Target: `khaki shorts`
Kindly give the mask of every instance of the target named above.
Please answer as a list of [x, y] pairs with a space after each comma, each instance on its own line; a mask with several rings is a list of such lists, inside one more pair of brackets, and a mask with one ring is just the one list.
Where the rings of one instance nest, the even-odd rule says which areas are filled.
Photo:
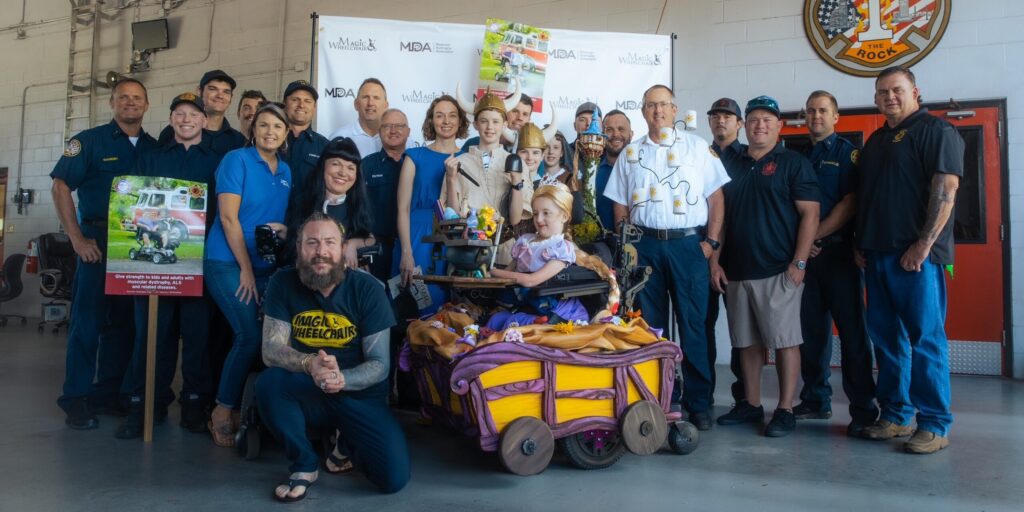
[[743, 348], [760, 345], [770, 349], [779, 349], [797, 346], [803, 342], [800, 318], [801, 301], [804, 285], [795, 286], [785, 271], [777, 275], [762, 279], [741, 281], [730, 281], [726, 290], [726, 302], [728, 323], [732, 347]]

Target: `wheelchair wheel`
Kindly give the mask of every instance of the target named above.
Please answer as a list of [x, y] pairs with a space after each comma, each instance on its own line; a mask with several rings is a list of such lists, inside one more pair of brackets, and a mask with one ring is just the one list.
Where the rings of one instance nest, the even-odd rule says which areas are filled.
[[685, 421], [678, 421], [671, 425], [668, 435], [668, 440], [669, 446], [673, 452], [679, 455], [685, 455], [694, 451], [699, 446], [699, 431], [692, 423]]
[[130, 248], [128, 254], [130, 260], [136, 260], [138, 256], [138, 251], [134, 248]]
[[169, 258], [169, 263], [176, 263], [177, 261], [177, 256], [175, 255], [171, 255]]
[[559, 440], [563, 451], [571, 463], [578, 468], [586, 470], [601, 469], [609, 467], [616, 463], [626, 452], [625, 446], [617, 432], [606, 430], [592, 430], [568, 436]]
[[255, 382], [259, 375], [258, 371], [248, 374], [244, 387], [240, 405], [241, 417], [241, 424], [235, 438], [237, 451], [245, 460], [253, 460], [259, 457], [261, 448], [261, 430], [255, 395]]
[[164, 256], [160, 253], [155, 251], [152, 255], [152, 261], [154, 264], [158, 264], [163, 262]]

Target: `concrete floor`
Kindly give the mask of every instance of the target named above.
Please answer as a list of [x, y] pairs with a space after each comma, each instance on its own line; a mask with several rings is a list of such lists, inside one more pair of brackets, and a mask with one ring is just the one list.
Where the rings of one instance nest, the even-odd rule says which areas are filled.
[[[832, 421], [801, 422], [793, 436], [780, 439], [761, 438], [751, 426], [717, 427], [703, 435], [700, 447], [691, 455], [679, 456], [664, 451], [646, 458], [628, 454], [610, 469], [588, 472], [572, 468], [559, 453], [541, 476], [519, 477], [503, 472], [494, 454], [481, 452], [474, 441], [439, 427], [419, 427], [413, 414], [399, 413], [410, 441], [414, 474], [410, 485], [397, 495], [378, 496], [358, 474], [339, 476], [323, 473], [305, 501], [286, 507], [290, 510], [403, 511], [628, 510], [632, 512], [672, 510], [760, 511], [765, 510], [816, 510], [884, 511], [897, 510], [960, 511], [1023, 510], [1024, 493], [1024, 383], [992, 378], [954, 377], [953, 407], [956, 418], [949, 448], [929, 457], [899, 453], [899, 444], [848, 439], [843, 433], [848, 417], [843, 396], [836, 399]], [[286, 463], [279, 448], [268, 448], [258, 461], [245, 462], [232, 450], [216, 448], [208, 436], [188, 433], [177, 427], [177, 408], [172, 408], [168, 423], [156, 428], [154, 444], [113, 439], [112, 433], [120, 419], [102, 416], [99, 430], [80, 432], [67, 429], [55, 402], [63, 379], [64, 335], [38, 334], [31, 326], [0, 329], [0, 454], [0, 511], [59, 511], [284, 510], [269, 498], [272, 487], [286, 476]], [[719, 382], [715, 415], [725, 413], [730, 400], [726, 382]], [[776, 387], [774, 373], [765, 372], [765, 393]]]

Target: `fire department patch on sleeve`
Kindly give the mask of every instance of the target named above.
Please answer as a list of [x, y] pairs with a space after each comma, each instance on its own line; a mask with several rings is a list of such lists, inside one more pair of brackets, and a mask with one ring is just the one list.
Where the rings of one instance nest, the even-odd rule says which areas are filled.
[[73, 138], [68, 141], [62, 156], [69, 157], [74, 157], [80, 154], [82, 148], [81, 144], [79, 140]]
[[711, 155], [716, 158], [720, 158], [719, 154], [715, 151], [714, 147], [713, 147], [709, 145], [708, 148]]
[[859, 159], [859, 151], [861, 150], [856, 149], [852, 151], [850, 155], [850, 159], [853, 164], [857, 164]]

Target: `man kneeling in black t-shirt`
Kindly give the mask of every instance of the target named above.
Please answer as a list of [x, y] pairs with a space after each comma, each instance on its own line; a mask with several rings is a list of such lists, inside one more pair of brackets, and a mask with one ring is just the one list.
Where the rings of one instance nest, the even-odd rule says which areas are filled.
[[317, 429], [339, 429], [342, 439], [325, 464], [326, 471], [339, 474], [357, 466], [382, 492], [393, 493], [403, 488], [410, 476], [408, 452], [404, 433], [387, 406], [389, 354], [389, 328], [395, 323], [387, 298], [379, 282], [367, 273], [346, 270], [343, 255], [343, 230], [333, 219], [316, 212], [301, 225], [297, 242], [297, 268], [280, 270], [271, 278], [266, 293], [262, 351], [267, 368], [256, 382], [256, 396], [261, 418], [284, 446], [291, 473], [288, 482], [275, 488], [273, 495], [278, 501], [299, 501], [318, 476], [318, 457], [306, 435], [307, 425]]

